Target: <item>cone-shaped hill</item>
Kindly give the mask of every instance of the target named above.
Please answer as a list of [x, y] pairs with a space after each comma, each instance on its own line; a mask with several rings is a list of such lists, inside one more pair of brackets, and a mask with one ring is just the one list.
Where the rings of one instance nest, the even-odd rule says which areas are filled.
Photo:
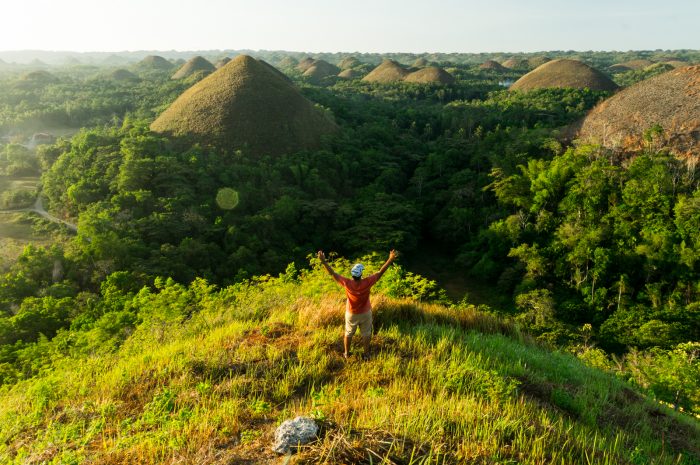
[[304, 77], [313, 82], [319, 82], [326, 78], [332, 76], [336, 76], [340, 72], [339, 68], [323, 60], [316, 60], [313, 65], [306, 70], [303, 74]]
[[240, 55], [223, 67], [197, 83], [186, 91], [152, 123], [151, 129], [157, 132], [171, 135], [190, 137], [201, 142], [229, 149], [240, 149], [255, 155], [269, 154], [274, 155], [319, 147], [322, 136], [337, 131], [337, 126], [300, 93], [297, 88], [269, 65], [246, 55]]
[[136, 67], [143, 70], [159, 70], [164, 71], [172, 69], [174, 65], [164, 58], [160, 56], [154, 55], [149, 55], [137, 63]]
[[625, 89], [594, 107], [580, 124], [579, 138], [585, 141], [595, 142], [607, 147], [634, 150], [643, 147], [642, 136], [645, 131], [658, 123], [664, 130], [663, 139], [676, 155], [700, 155], [700, 65], [676, 69], [639, 82]]
[[617, 85], [603, 73], [579, 61], [567, 59], [557, 59], [546, 63], [526, 74], [514, 83], [510, 88], [510, 90], [528, 91], [533, 89], [544, 88], [589, 88], [593, 90], [605, 90], [609, 91], [617, 89]]
[[428, 66], [429, 66], [430, 63], [426, 58], [422, 57], [417, 59], [413, 62], [412, 67], [417, 68], [422, 68]]
[[297, 70], [303, 73], [304, 72], [313, 65], [316, 60], [310, 57], [306, 57], [299, 62], [296, 67]]
[[409, 73], [409, 71], [405, 69], [395, 61], [386, 59], [366, 76], [365, 76], [362, 81], [371, 82], [388, 83], [402, 81]]
[[183, 79], [198, 73], [206, 75], [212, 73], [216, 68], [207, 60], [200, 56], [194, 56], [178, 69], [171, 79]]
[[358, 59], [352, 56], [348, 57], [343, 58], [338, 65], [341, 70], [345, 70], [353, 68], [362, 64]]
[[499, 63], [493, 60], [487, 60], [479, 66], [480, 69], [485, 70], [490, 70], [499, 72], [503, 72], [508, 70]]
[[357, 79], [363, 74], [358, 71], [353, 69], [348, 69], [341, 71], [338, 75], [339, 78], [346, 79]]
[[224, 57], [216, 62], [214, 66], [215, 66], [216, 69], [218, 69], [224, 66], [229, 62], [231, 61], [231, 58], [227, 57]]
[[293, 68], [298, 65], [298, 61], [294, 58], [290, 56], [286, 56], [280, 60], [278, 64], [279, 67], [283, 69], [289, 69]]
[[447, 85], [452, 84], [456, 81], [453, 76], [442, 68], [430, 66], [430, 67], [423, 68], [408, 75], [404, 80], [406, 82], [432, 84], [440, 84]]
[[27, 73], [21, 76], [17, 84], [20, 87], [39, 87], [58, 82], [59, 80], [57, 77], [47, 71], [43, 70], [36, 70]]
[[116, 81], [139, 81], [140, 79], [138, 76], [124, 68], [120, 68], [115, 70], [108, 74], [107, 78]]
[[510, 58], [502, 63], [502, 66], [509, 69], [526, 69], [529, 67], [528, 60], [524, 59], [514, 58]]

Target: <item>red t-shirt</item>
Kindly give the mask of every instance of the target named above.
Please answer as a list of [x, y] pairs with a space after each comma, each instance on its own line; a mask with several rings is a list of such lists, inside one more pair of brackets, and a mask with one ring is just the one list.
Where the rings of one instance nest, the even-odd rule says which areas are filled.
[[346, 311], [353, 314], [360, 314], [365, 313], [371, 310], [370, 295], [370, 289], [379, 279], [379, 274], [374, 274], [365, 278], [360, 280], [356, 280], [344, 277], [334, 272], [333, 278], [344, 287], [347, 297]]

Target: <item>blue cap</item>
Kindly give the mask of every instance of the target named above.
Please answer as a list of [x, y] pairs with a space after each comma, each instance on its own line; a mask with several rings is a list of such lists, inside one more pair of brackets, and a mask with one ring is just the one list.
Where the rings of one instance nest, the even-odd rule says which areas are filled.
[[351, 273], [352, 277], [356, 278], [360, 278], [361, 277], [364, 270], [364, 265], [360, 264], [362, 263], [358, 263], [352, 266]]

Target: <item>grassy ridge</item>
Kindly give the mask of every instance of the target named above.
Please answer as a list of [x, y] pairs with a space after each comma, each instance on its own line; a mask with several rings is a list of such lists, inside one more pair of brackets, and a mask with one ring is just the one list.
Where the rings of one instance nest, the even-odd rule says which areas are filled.
[[198, 279], [187, 288], [165, 279], [124, 299], [124, 310], [138, 309], [138, 322], [121, 344], [104, 336], [104, 324], [81, 332], [60, 335], [43, 349], [52, 355], [36, 377], [0, 391], [0, 463], [272, 463], [277, 459], [268, 449], [278, 422], [298, 414], [313, 415], [323, 426], [322, 438], [293, 458], [298, 463], [643, 464], [696, 464], [700, 459], [698, 424], [642, 397], [619, 379], [585, 366], [568, 354], [552, 353], [532, 343], [512, 326], [472, 307], [451, 307], [388, 295], [427, 295], [431, 284], [401, 275], [398, 269], [390, 270], [374, 300], [376, 315], [375, 355], [369, 362], [342, 361], [341, 335], [343, 295], [319, 268], [299, 273], [292, 269], [278, 278], [263, 278], [219, 290]]

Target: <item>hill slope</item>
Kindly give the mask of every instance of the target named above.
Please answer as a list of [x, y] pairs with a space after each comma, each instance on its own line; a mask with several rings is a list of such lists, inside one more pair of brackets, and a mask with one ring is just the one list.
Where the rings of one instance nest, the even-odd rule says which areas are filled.
[[491, 70], [501, 72], [508, 70], [499, 63], [493, 60], [487, 60], [479, 66], [480, 69], [485, 70]]
[[411, 73], [405, 77], [404, 81], [413, 83], [436, 84], [452, 84], [456, 81], [453, 76], [442, 68], [430, 66]]
[[322, 136], [334, 132], [337, 126], [313, 106], [282, 73], [266, 63], [245, 55], [240, 55], [187, 90], [151, 124], [153, 131], [179, 136], [187, 136], [206, 143], [234, 149], [243, 149], [255, 154], [279, 154], [318, 147]]
[[172, 79], [183, 79], [198, 73], [209, 74], [217, 68], [204, 58], [200, 56], [194, 56], [178, 69], [172, 77]]
[[541, 88], [588, 88], [594, 90], [604, 90], [609, 91], [617, 89], [617, 85], [604, 74], [580, 61], [567, 59], [556, 59], [542, 65], [520, 78], [509, 89], [524, 91]]
[[394, 60], [385, 59], [382, 63], [365, 76], [362, 80], [368, 82], [390, 83], [394, 82], [401, 81], [410, 73]]
[[[106, 315], [92, 327], [44, 347], [55, 352], [54, 365], [0, 393], [0, 459], [4, 463], [80, 463], [89, 458], [92, 463], [150, 463], [267, 464], [279, 461], [269, 450], [272, 433], [279, 422], [299, 414], [315, 416], [323, 427], [320, 441], [301, 450], [294, 463], [366, 463], [599, 464], [646, 463], [690, 465], [700, 458], [698, 424], [642, 397], [616, 378], [585, 366], [572, 356], [549, 352], [527, 341], [512, 326], [469, 307], [448, 307], [389, 297], [384, 294], [406, 295], [435, 287], [415, 277], [409, 282], [398, 268], [391, 268], [376, 289], [374, 355], [368, 362], [343, 361], [341, 340], [343, 293], [318, 265], [300, 274], [293, 268], [278, 278], [265, 277], [219, 290], [198, 279], [187, 288], [163, 279], [133, 295], [108, 290], [120, 305], [119, 317]], [[370, 262], [368, 272], [376, 269], [379, 263]], [[343, 271], [349, 262], [335, 264]]]
[[639, 82], [602, 102], [594, 108], [590, 112], [580, 124], [579, 136], [584, 140], [590, 140], [610, 148], [621, 148], [638, 150], [644, 147], [643, 133], [655, 125], [660, 125], [665, 146], [670, 147], [678, 155], [700, 155], [700, 65], [675, 69]]
[[172, 69], [174, 65], [161, 56], [149, 55], [144, 58], [139, 62], [134, 67], [140, 70], [155, 70], [166, 71]]
[[340, 68], [337, 67], [323, 60], [316, 60], [303, 74], [303, 76], [312, 82], [318, 83], [322, 81], [322, 80], [331, 76], [336, 76], [340, 72]]

